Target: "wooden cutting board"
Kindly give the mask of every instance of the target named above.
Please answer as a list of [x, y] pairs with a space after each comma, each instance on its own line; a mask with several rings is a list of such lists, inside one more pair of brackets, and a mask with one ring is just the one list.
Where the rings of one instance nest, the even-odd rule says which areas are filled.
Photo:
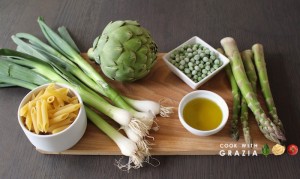
[[[263, 144], [268, 144], [270, 148], [276, 144], [269, 141], [262, 135], [252, 114], [249, 117], [249, 121], [254, 145], [252, 149], [244, 146], [245, 142], [243, 136], [241, 126], [240, 127], [240, 140], [237, 142], [230, 138], [230, 133], [229, 133], [232, 108], [232, 97], [230, 85], [224, 70], [215, 76], [198, 89], [209, 90], [215, 92], [225, 99], [230, 109], [230, 114], [229, 119], [225, 127], [218, 133], [212, 136], [202, 137], [196, 136], [188, 132], [181, 124], [178, 118], [177, 109], [179, 103], [182, 97], [193, 90], [167, 68], [162, 59], [163, 54], [161, 53], [158, 58], [158, 62], [154, 67], [149, 75], [143, 79], [133, 83], [120, 83], [107, 79], [110, 84], [121, 93], [129, 97], [136, 99], [147, 99], [157, 101], [162, 101], [162, 105], [174, 107], [174, 113], [168, 118], [157, 117], [156, 121], [161, 128], [157, 131], [151, 131], [151, 135], [155, 140], [149, 139], [150, 142], [153, 142], [151, 153], [153, 155], [218, 155], [225, 152], [227, 156], [231, 150], [232, 155], [236, 154], [237, 149], [240, 156], [245, 155], [253, 155], [254, 150], [260, 155]], [[42, 153], [49, 154], [91, 155], [122, 155], [114, 142], [90, 122], [88, 122], [87, 130], [81, 140], [72, 148], [63, 152], [57, 153], [50, 153], [38, 150]], [[259, 93], [259, 98], [264, 107], [262, 95]], [[90, 63], [98, 70], [99, 70], [98, 64]], [[87, 57], [84, 53], [83, 55], [87, 60]], [[111, 123], [117, 127], [112, 121]]]

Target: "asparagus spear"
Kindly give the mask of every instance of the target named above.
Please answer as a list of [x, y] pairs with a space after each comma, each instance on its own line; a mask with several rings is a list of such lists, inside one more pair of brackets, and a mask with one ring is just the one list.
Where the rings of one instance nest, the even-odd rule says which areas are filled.
[[[235, 141], [239, 140], [238, 120], [238, 117], [240, 109], [240, 92], [238, 86], [232, 73], [231, 67], [228, 64], [225, 68], [226, 73], [231, 85], [233, 98], [233, 108], [231, 124], [231, 128], [230, 133], [231, 131], [231, 136]], [[216, 49], [221, 53], [225, 55], [224, 50], [220, 48]]]
[[241, 58], [240, 54], [235, 41], [234, 39], [230, 37], [226, 37], [221, 40], [221, 44], [223, 47], [227, 56], [229, 57], [232, 70], [240, 90], [248, 105], [248, 106], [254, 114], [261, 132], [265, 135], [266, 138], [277, 143], [280, 143], [280, 141], [285, 141], [286, 139], [284, 135], [280, 129], [268, 118], [267, 117], [262, 108], [260, 104], [246, 75], [244, 67]]
[[276, 126], [278, 126], [283, 132], [284, 130], [283, 125], [277, 114], [277, 109], [276, 109], [274, 101], [272, 95], [269, 83], [264, 55], [263, 46], [260, 44], [254, 44], [252, 47], [252, 49], [254, 53], [254, 57], [255, 65], [257, 69], [261, 88], [262, 88], [262, 92], [264, 96], [269, 112]]
[[[257, 78], [255, 70], [255, 68], [252, 62], [253, 54], [251, 50], [246, 50], [241, 53], [242, 59], [245, 69], [248, 79], [250, 82], [253, 89], [254, 93], [256, 93], [256, 88]], [[245, 98], [242, 98], [241, 107], [241, 115], [240, 117], [243, 128], [244, 137], [247, 144], [251, 144], [252, 143], [252, 139], [250, 134], [250, 130], [248, 122], [248, 107]]]
[[255, 69], [255, 67], [252, 61], [253, 59], [253, 53], [250, 49], [246, 50], [241, 53], [242, 59], [247, 76], [252, 86], [254, 93], [256, 93], [257, 85], [257, 77]]

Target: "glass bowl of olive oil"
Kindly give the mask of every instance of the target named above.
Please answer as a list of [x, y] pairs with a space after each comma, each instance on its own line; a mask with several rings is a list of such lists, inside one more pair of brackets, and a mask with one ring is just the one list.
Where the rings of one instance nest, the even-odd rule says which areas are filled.
[[226, 123], [228, 119], [229, 114], [229, 110], [227, 105], [224, 99], [217, 94], [213, 92], [204, 90], [199, 90], [189, 93], [183, 97], [179, 105], [178, 114], [180, 121], [185, 128], [190, 132], [196, 135], [201, 136], [207, 136], [212, 135], [222, 130]]

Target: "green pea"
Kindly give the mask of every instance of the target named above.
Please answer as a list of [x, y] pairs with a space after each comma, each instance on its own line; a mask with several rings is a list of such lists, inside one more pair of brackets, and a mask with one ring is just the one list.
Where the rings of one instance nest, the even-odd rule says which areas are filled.
[[210, 70], [210, 66], [205, 66], [206, 71], [207, 70]]
[[190, 62], [188, 64], [189, 67], [193, 66], [193, 64], [194, 63]]
[[205, 65], [208, 66], [210, 65], [210, 62], [206, 62]]
[[207, 73], [207, 70], [206, 69], [202, 69], [202, 73], [205, 74]]
[[175, 60], [171, 60], [171, 63], [174, 64], [177, 62]]
[[211, 67], [210, 72], [214, 72], [215, 70], [216, 69], [212, 68]]
[[210, 53], [211, 56], [215, 56], [215, 54], [212, 50]]
[[188, 53], [188, 57], [192, 57], [194, 55], [192, 53]]
[[189, 60], [193, 63], [196, 61], [194, 60], [196, 59], [192, 58]]
[[181, 60], [180, 63], [182, 65], [186, 64], [185, 63], [185, 60]]
[[215, 60], [216, 58], [213, 54], [212, 56], [211, 54], [210, 59]]
[[182, 66], [181, 64], [179, 67], [180, 70], [183, 70], [184, 68], [183, 64]]
[[189, 67], [190, 71], [193, 71], [195, 69], [192, 67], [193, 66]]
[[200, 61], [196, 61], [195, 63], [196, 65], [200, 64]]
[[212, 73], [209, 71], [208, 70], [207, 75], [210, 75]]
[[182, 60], [184, 59], [184, 56], [180, 56], [179, 59]]
[[194, 56], [195, 61], [196, 60], [199, 60], [200, 58], [200, 54], [199, 56], [198, 54]]
[[192, 71], [192, 75], [194, 75], [198, 72], [195, 70], [194, 70]]
[[207, 75], [203, 73], [201, 76], [203, 78], [207, 77], [205, 76]]
[[200, 81], [202, 80], [202, 77], [200, 75], [197, 80]]
[[175, 54], [173, 52], [170, 56], [171, 58], [175, 58]]
[[189, 62], [189, 58], [185, 57], [187, 58], [184, 58], [185, 63], [186, 62]]
[[188, 74], [190, 73], [190, 70], [187, 68], [185, 68], [184, 71], [187, 75]]
[[195, 66], [194, 68], [197, 72], [198, 71], [200, 70], [199, 66]]
[[199, 64], [199, 68], [201, 69], [205, 67], [204, 66], [203, 64]]
[[195, 80], [197, 80], [198, 76], [196, 75], [194, 75], [193, 78]]
[[177, 57], [175, 58], [176, 62], [179, 62], [181, 60], [179, 59], [181, 58]]
[[210, 52], [207, 48], [207, 50], [205, 50], [205, 54], [210, 54]]
[[214, 64], [219, 65], [220, 64], [220, 60], [219, 59], [215, 59], [217, 60], [214, 60]]
[[206, 62], [208, 62], [208, 58], [207, 57], [203, 57], [203, 61]]
[[187, 52], [192, 52], [192, 50], [193, 49], [189, 48], [188, 47]]
[[178, 63], [173, 64], [178, 68], [180, 64]]
[[191, 74], [187, 74], [187, 75], [190, 79], [192, 76]]
[[201, 52], [203, 53], [200, 53], [200, 57], [202, 58], [205, 57], [205, 53]]

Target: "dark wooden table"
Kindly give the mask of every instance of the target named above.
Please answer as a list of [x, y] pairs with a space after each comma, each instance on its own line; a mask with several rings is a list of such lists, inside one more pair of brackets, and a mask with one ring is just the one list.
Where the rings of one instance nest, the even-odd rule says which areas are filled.
[[[9, 36], [19, 32], [28, 32], [41, 37], [41, 33], [36, 22], [38, 16], [44, 16], [48, 24], [53, 27], [64, 25], [68, 27], [83, 52], [87, 51], [96, 36], [100, 34], [107, 23], [112, 20], [127, 19], [137, 20], [151, 32], [158, 45], [160, 52], [166, 52], [193, 36], [196, 35], [202, 38], [214, 47], [220, 47], [219, 41], [222, 37], [231, 36], [237, 40], [240, 49], [245, 49], [257, 42], [262, 43], [265, 48], [266, 58], [271, 86], [279, 114], [286, 128], [287, 144], [294, 143], [300, 147], [300, 97], [299, 93], [300, 87], [299, 79], [300, 75], [300, 1], [271, 1], [229, 0], [225, 1], [207, 0], [176, 1], [140, 0], [117, 1], [101, 0], [86, 1], [58, 0], [47, 1], [31, 0], [0, 0], [0, 48], [16, 48]], [[17, 107], [21, 99], [29, 91], [21, 88], [0, 89], [0, 178], [165, 178], [288, 178], [300, 178], [300, 165], [299, 154], [293, 157], [286, 154], [282, 156], [236, 157], [204, 156], [157, 156], [161, 164], [157, 167], [148, 166], [138, 170], [133, 170], [128, 173], [121, 171], [112, 164], [120, 156], [78, 156], [44, 155], [36, 151], [27, 139], [17, 122]]]

